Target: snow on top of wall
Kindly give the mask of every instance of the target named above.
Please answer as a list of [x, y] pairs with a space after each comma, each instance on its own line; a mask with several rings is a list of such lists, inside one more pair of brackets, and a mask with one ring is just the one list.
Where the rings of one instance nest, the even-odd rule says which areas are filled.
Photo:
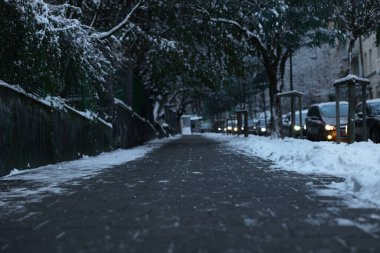
[[96, 113], [88, 110], [84, 111], [85, 112], [77, 110], [74, 108], [65, 104], [64, 106], [68, 109], [92, 121], [96, 120], [107, 126], [111, 128], [113, 127], [111, 123], [107, 122], [99, 117]]
[[27, 92], [19, 86], [17, 85], [11, 85], [1, 80], [0, 81], [0, 86], [2, 86], [15, 91], [20, 94], [22, 94], [46, 106], [62, 111], [67, 112], [67, 110], [69, 110], [87, 119], [92, 121], [96, 120], [109, 127], [112, 128], [112, 124], [107, 122], [102, 119], [94, 112], [87, 110], [85, 112], [77, 110], [71, 106], [67, 105], [65, 99], [58, 97], [48, 96], [44, 98], [41, 98]]
[[133, 111], [132, 107], [131, 107], [126, 104], [121, 100], [116, 98], [114, 98], [114, 103], [121, 106], [125, 109], [131, 112], [132, 112], [133, 116], [137, 117], [138, 118], [142, 121], [148, 124], [154, 131], [157, 134], [156, 128], [151, 124], [151, 122], [143, 117], [140, 116], [140, 115]]
[[25, 90], [20, 87], [21, 86], [15, 85], [11, 85], [1, 80], [0, 81], [0, 86], [6, 87], [20, 93], [25, 94], [26, 94]]
[[[121, 100], [116, 98], [114, 98], [114, 103], [120, 105], [126, 109], [131, 112], [133, 112], [133, 111], [132, 107], [131, 107], [126, 104]], [[146, 119], [142, 120], [145, 121], [145, 120]]]

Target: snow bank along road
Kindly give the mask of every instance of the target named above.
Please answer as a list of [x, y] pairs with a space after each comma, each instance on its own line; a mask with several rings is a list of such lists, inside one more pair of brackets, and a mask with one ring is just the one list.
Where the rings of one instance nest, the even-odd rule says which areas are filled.
[[[185, 136], [150, 152], [144, 157], [99, 173], [83, 180], [76, 179], [74, 185], [67, 181], [60, 183], [61, 190], [31, 203], [27, 203], [9, 214], [0, 213], [0, 252], [280, 252], [348, 252], [353, 251], [380, 252], [380, 213], [378, 209], [350, 208], [338, 197], [318, 195], [316, 190], [324, 189], [333, 181], [340, 181], [344, 179], [328, 176], [306, 175], [273, 169], [270, 162], [230, 151], [218, 142], [199, 136]], [[25, 190], [34, 190], [27, 179], [21, 180], [15, 174], [15, 180], [1, 180], [2, 191], [10, 191], [16, 185], [25, 185]], [[27, 196], [19, 196], [17, 202], [27, 201]], [[3, 205], [2, 210], [8, 207]]]

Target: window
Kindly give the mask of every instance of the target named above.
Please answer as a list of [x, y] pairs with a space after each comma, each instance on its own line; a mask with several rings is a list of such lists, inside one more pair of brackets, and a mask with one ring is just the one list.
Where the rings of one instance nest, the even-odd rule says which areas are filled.
[[[330, 104], [328, 105], [323, 105], [321, 108], [321, 115], [326, 118], [335, 118], [336, 116], [336, 108], [335, 104]], [[344, 117], [348, 115], [348, 104], [340, 104], [340, 117]]]

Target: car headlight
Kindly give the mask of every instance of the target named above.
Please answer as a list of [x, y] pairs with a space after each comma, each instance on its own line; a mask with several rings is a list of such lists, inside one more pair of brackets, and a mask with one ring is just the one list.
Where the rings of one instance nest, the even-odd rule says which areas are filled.
[[333, 126], [329, 125], [325, 125], [325, 130], [330, 131], [334, 130], [336, 128]]
[[238, 130], [237, 126], [236, 128], [235, 126], [234, 131], [237, 132]]
[[218, 131], [221, 131], [221, 128], [219, 126]]
[[261, 128], [261, 132], [266, 132], [266, 128], [262, 127], [264, 128]]
[[298, 131], [302, 128], [300, 126], [296, 125], [295, 124], [294, 129], [296, 131]]
[[227, 127], [227, 130], [232, 130], [232, 127], [228, 126], [230, 127]]

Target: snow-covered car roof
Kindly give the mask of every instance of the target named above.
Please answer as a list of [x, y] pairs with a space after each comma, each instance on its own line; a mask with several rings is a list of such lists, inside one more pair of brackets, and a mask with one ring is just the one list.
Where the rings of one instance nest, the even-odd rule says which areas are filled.
[[380, 98], [378, 98], [374, 99], [367, 100], [365, 101], [369, 104], [374, 103], [379, 103], [380, 102]]
[[[335, 100], [334, 102], [327, 102], [315, 104], [312, 106], [317, 106], [319, 107], [327, 105], [334, 105], [336, 104]], [[346, 101], [341, 101], [338, 103], [343, 104], [348, 104], [348, 102]]]

